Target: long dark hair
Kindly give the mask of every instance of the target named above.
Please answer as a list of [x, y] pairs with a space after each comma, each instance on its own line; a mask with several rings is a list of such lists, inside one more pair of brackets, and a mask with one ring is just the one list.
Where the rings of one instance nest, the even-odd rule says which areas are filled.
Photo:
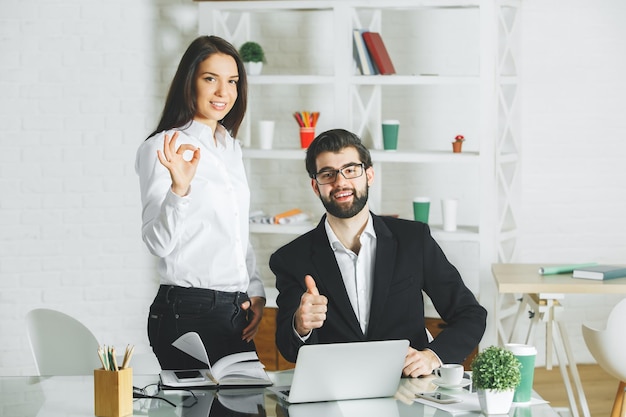
[[239, 79], [237, 86], [238, 96], [232, 109], [220, 122], [230, 133], [235, 138], [245, 115], [247, 104], [247, 78], [243, 63], [236, 48], [224, 39], [216, 36], [200, 36], [191, 43], [183, 55], [171, 84], [160, 120], [155, 130], [148, 137], [163, 131], [188, 125], [193, 119], [197, 110], [196, 76], [200, 63], [215, 53], [221, 53], [231, 56], [235, 61], [238, 69]]

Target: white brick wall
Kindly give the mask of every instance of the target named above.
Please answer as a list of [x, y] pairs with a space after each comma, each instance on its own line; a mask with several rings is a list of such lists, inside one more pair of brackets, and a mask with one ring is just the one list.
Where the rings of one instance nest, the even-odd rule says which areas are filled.
[[157, 283], [153, 269], [154, 262], [140, 239], [140, 209], [137, 180], [133, 167], [135, 150], [156, 123], [167, 84], [183, 49], [197, 33], [196, 4], [185, 0], [158, 1], [148, 0], [98, 2], [69, 0], [50, 3], [3, 0], [0, 4], [0, 120], [2, 127], [0, 161], [0, 272], [0, 375], [31, 374], [34, 367], [24, 328], [24, 315], [29, 309], [41, 306], [59, 309], [77, 317], [93, 330], [102, 343], [124, 346], [128, 343], [137, 344], [140, 351], [148, 350], [145, 323], [148, 305], [154, 294]]
[[[626, 81], [623, 69], [626, 64], [626, 30], [622, 22], [626, 15], [626, 5], [619, 0], [583, 1], [563, 2], [533, 0], [524, 2], [522, 60], [523, 83], [522, 112], [523, 146], [522, 181], [522, 227], [519, 262], [598, 262], [626, 264], [626, 167], [624, 163], [626, 152], [626, 105], [623, 99], [626, 93]], [[564, 299], [569, 332], [578, 361], [592, 362], [581, 335], [580, 322], [587, 321], [600, 327], [611, 308], [623, 295], [572, 295]]]
[[[181, 53], [197, 32], [197, 4], [189, 0], [113, 0], [106, 2], [67, 0], [48, 3], [2, 0], [0, 10], [0, 202], [0, 375], [25, 375], [35, 371], [22, 322], [26, 311], [41, 306], [60, 309], [81, 319], [104, 343], [121, 345], [131, 342], [148, 351], [144, 317], [157, 285], [153, 261], [141, 241], [138, 185], [133, 166], [135, 149], [156, 124], [166, 90]], [[626, 221], [622, 215], [626, 204], [624, 156], [624, 78], [626, 30], [622, 25], [626, 11], [620, 0], [562, 2], [525, 1], [523, 17], [523, 166], [522, 225], [519, 262], [568, 262], [582, 260], [626, 263], [624, 236]], [[582, 318], [600, 322], [616, 296], [581, 296], [566, 298], [577, 355], [586, 360], [588, 355], [577, 333]], [[252, 170], [284, 179], [290, 188], [271, 188], [260, 182], [264, 194], [254, 198], [276, 208], [293, 201], [292, 190], [309, 186], [294, 177], [305, 172], [298, 164], [283, 169], [255, 165]], [[268, 65], [285, 66], [294, 42], [281, 42], [275, 24], [261, 31], [270, 41]], [[255, 236], [261, 260], [290, 237]], [[294, 91], [263, 87], [279, 101]], [[298, 191], [314, 210], [317, 203], [305, 188]], [[305, 104], [315, 92], [303, 87], [298, 93]], [[276, 128], [286, 136], [292, 120], [279, 122]], [[406, 189], [395, 188], [395, 200], [406, 199]], [[262, 117], [280, 117], [264, 105]], [[590, 306], [603, 306], [588, 317], [583, 310]], [[273, 281], [265, 265], [261, 265], [269, 285]], [[401, 36], [402, 30], [395, 28], [392, 36]], [[306, 37], [306, 28], [294, 32]]]

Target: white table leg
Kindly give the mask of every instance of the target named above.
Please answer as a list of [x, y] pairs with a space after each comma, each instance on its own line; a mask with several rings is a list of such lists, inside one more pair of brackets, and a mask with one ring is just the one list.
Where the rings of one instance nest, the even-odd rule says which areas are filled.
[[574, 382], [578, 396], [578, 401], [585, 417], [591, 417], [591, 413], [589, 411], [589, 407], [583, 386], [574, 357], [574, 353], [567, 334], [567, 330], [564, 323], [560, 321], [557, 321], [558, 328], [563, 346], [565, 349], [565, 355], [569, 367], [569, 371]]

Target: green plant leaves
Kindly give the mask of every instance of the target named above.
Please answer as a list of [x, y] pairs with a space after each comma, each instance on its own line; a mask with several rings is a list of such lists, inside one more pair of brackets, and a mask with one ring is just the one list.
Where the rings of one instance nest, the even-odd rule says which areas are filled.
[[521, 364], [517, 358], [509, 350], [496, 346], [490, 346], [478, 354], [472, 362], [471, 366], [472, 370], [472, 378], [475, 388], [480, 389], [490, 389], [498, 391], [504, 391], [516, 388], [519, 384], [521, 379], [521, 374], [520, 370]]

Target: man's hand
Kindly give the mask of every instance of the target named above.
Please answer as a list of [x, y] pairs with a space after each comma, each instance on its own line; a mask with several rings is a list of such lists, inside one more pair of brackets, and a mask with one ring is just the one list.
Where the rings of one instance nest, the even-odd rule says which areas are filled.
[[328, 299], [324, 296], [320, 295], [313, 277], [308, 274], [305, 278], [305, 284], [308, 290], [302, 295], [299, 308], [296, 311], [294, 318], [295, 329], [298, 334], [303, 337], [310, 333], [311, 330], [322, 327], [326, 317]]
[[410, 346], [404, 363], [403, 374], [414, 378], [425, 375], [430, 375], [434, 369], [440, 367], [440, 362], [437, 356], [431, 351], [427, 349], [419, 351], [411, 347]]
[[260, 324], [263, 313], [263, 309], [266, 303], [266, 299], [262, 297], [251, 297], [249, 301], [244, 302], [241, 306], [243, 310], [248, 310], [248, 317], [249, 323], [247, 327], [243, 330], [242, 335], [242, 340], [249, 342], [252, 340], [258, 331], [259, 324]]
[[422, 378], [403, 378], [401, 381], [397, 391], [393, 397], [408, 405], [410, 405], [414, 403], [416, 397], [416, 393], [430, 392], [437, 389], [436, 385], [432, 383], [434, 376], [429, 376]]

